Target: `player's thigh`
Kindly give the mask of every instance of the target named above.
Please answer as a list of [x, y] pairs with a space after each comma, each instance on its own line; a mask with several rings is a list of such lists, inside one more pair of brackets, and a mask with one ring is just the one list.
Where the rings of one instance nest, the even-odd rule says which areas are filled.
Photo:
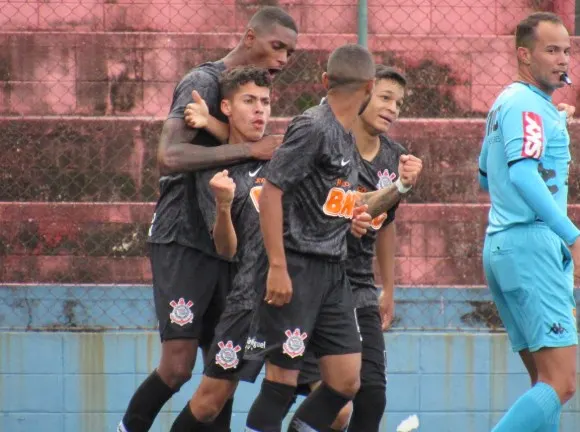
[[361, 353], [361, 337], [354, 306], [351, 288], [342, 265], [336, 263], [329, 266], [327, 288], [326, 294], [319, 308], [310, 347], [318, 358], [329, 355], [335, 355]]
[[[483, 266], [487, 284], [498, 312], [500, 318], [510, 341], [513, 351], [516, 352], [527, 349], [527, 342], [517, 322], [512, 314], [501, 286], [495, 274], [505, 270], [505, 267], [510, 265], [509, 263], [505, 266], [501, 264], [504, 259], [511, 261], [511, 250], [506, 258], [504, 255], [505, 249], [504, 232], [485, 237], [483, 253]], [[505, 277], [509, 278], [509, 274], [498, 277], [505, 282]]]
[[218, 270], [217, 278], [213, 294], [209, 302], [202, 320], [202, 325], [199, 345], [206, 353], [214, 338], [214, 334], [222, 315], [226, 309], [227, 305], [227, 297], [231, 289], [234, 273], [234, 264], [224, 261], [220, 261], [216, 266]]
[[255, 344], [257, 341], [248, 341], [248, 337], [252, 315], [252, 310], [226, 310], [222, 315], [218, 325], [215, 330], [215, 334], [214, 339], [208, 351], [208, 360], [204, 371], [204, 375], [216, 379], [232, 381], [237, 381], [241, 379], [248, 380], [248, 378], [255, 379], [259, 373], [262, 367], [262, 363], [252, 362], [243, 359], [243, 354], [247, 344]]
[[378, 306], [369, 306], [355, 310], [362, 340], [361, 386], [386, 386], [386, 352], [384, 336], [381, 325], [380, 313]]
[[573, 315], [574, 307], [572, 266], [569, 253], [558, 237], [550, 230], [542, 226], [529, 226], [509, 230], [494, 243], [491, 252], [491, 264], [507, 305], [516, 323], [524, 337], [529, 351], [533, 352], [545, 347], [559, 347], [577, 344], [576, 322]]
[[[263, 301], [263, 295], [258, 294], [257, 304], [252, 321], [249, 337], [256, 341], [256, 346], [248, 346], [245, 354], [246, 358], [253, 360], [261, 356], [268, 360], [270, 364], [284, 369], [299, 370], [301, 366], [306, 348], [311, 340], [312, 334], [324, 292], [326, 277], [324, 263], [289, 252], [287, 256], [288, 272], [292, 281], [293, 289], [293, 294], [289, 303], [279, 307], [270, 305]], [[267, 272], [260, 272], [257, 281], [260, 293], [265, 291]]]
[[221, 261], [208, 256], [194, 249], [183, 246], [176, 243], [169, 244], [152, 244], [150, 253], [153, 281], [154, 300], [160, 335], [163, 341], [177, 339], [199, 339], [202, 333], [203, 319], [216, 287], [216, 276]]

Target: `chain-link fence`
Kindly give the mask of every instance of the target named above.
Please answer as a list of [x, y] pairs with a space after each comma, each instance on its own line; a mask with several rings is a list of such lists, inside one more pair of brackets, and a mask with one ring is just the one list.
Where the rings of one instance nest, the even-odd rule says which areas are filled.
[[[173, 88], [185, 71], [204, 61], [219, 59], [236, 45], [251, 15], [265, 4], [279, 4], [291, 13], [300, 28], [298, 49], [275, 83], [272, 130], [283, 131], [290, 117], [319, 102], [324, 93], [320, 77], [330, 50], [346, 42], [366, 42], [379, 63], [396, 66], [407, 75], [409, 85], [401, 121], [393, 127], [392, 135], [425, 161], [423, 181], [399, 211], [396, 267], [397, 301], [395, 328], [494, 330], [502, 328], [483, 282], [480, 256], [488, 199], [478, 191], [475, 175], [485, 113], [499, 90], [516, 76], [513, 32], [518, 21], [535, 9], [558, 12], [574, 35], [575, 0], [418, 0], [357, 2], [353, 0], [207, 0], [0, 0], [0, 227], [0, 328], [46, 329], [153, 328], [156, 324], [153, 310], [146, 236], [158, 190], [155, 154], [161, 125], [170, 105]], [[575, 86], [557, 92], [555, 100], [576, 104]], [[571, 203], [580, 189], [572, 168]], [[580, 79], [572, 67], [572, 81]], [[570, 125], [573, 138], [578, 124]]]

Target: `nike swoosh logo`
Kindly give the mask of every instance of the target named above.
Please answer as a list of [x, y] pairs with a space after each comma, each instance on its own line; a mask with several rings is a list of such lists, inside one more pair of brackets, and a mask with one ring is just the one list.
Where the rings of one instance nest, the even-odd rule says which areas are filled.
[[346, 166], [350, 161], [351, 160], [344, 161], [344, 159], [342, 159], [341, 162], [341, 166]]
[[249, 174], [250, 177], [255, 177], [257, 174], [262, 168], [263, 167], [259, 167], [259, 168], [254, 171], [255, 172], [250, 171]]

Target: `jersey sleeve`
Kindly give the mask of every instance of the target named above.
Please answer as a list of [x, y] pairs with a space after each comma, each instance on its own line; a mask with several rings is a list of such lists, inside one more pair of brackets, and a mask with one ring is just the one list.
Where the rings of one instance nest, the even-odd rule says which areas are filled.
[[545, 141], [544, 125], [542, 116], [543, 110], [539, 103], [532, 99], [525, 98], [523, 95], [514, 95], [513, 100], [505, 104], [500, 113], [498, 124], [502, 134], [506, 158], [509, 164], [522, 159], [532, 159], [539, 160], [542, 156], [544, 151]]
[[191, 94], [193, 90], [196, 90], [209, 106], [215, 103], [216, 98], [219, 99], [219, 84], [215, 77], [206, 71], [197, 69], [192, 71], [181, 80], [174, 90], [173, 99], [168, 118], [183, 118], [185, 107], [193, 101]]
[[196, 173], [196, 189], [198, 202], [205, 226], [209, 233], [212, 233], [216, 218], [216, 207], [214, 195], [210, 188], [209, 183], [213, 177], [219, 170], [211, 169], [213, 170], [207, 170]]
[[322, 145], [323, 135], [314, 122], [312, 118], [304, 116], [297, 116], [290, 124], [284, 137], [283, 143], [275, 152], [269, 164], [266, 179], [283, 191], [288, 191], [305, 178], [314, 170], [315, 164]]

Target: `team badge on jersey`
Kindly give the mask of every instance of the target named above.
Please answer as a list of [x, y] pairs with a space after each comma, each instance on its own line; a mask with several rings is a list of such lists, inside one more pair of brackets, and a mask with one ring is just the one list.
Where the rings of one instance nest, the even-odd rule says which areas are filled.
[[293, 333], [290, 329], [285, 331], [285, 335], [287, 336], [287, 340], [283, 345], [283, 353], [287, 355], [292, 358], [304, 355], [305, 347], [304, 341], [307, 337], [307, 333], [301, 333], [300, 329], [295, 329]]
[[396, 177], [396, 173], [390, 173], [388, 169], [384, 169], [386, 170], [376, 172], [379, 178], [378, 182], [376, 186], [378, 190], [380, 190], [392, 185], [397, 176]]
[[217, 365], [221, 366], [224, 370], [235, 368], [239, 363], [238, 355], [237, 354], [242, 348], [238, 345], [234, 346], [232, 341], [228, 341], [224, 345], [224, 341], [218, 342], [218, 346], [220, 350], [216, 355], [215, 359]]
[[525, 158], [540, 159], [543, 153], [544, 141], [544, 134], [543, 130], [542, 117], [538, 114], [531, 112], [522, 112], [523, 132], [523, 144], [521, 156]]
[[179, 325], [183, 326], [192, 322], [194, 318], [194, 314], [190, 309], [194, 302], [190, 301], [185, 302], [184, 298], [180, 298], [176, 303], [173, 299], [170, 303], [170, 306], [173, 307], [173, 311], [170, 314], [170, 318], [171, 322]]

